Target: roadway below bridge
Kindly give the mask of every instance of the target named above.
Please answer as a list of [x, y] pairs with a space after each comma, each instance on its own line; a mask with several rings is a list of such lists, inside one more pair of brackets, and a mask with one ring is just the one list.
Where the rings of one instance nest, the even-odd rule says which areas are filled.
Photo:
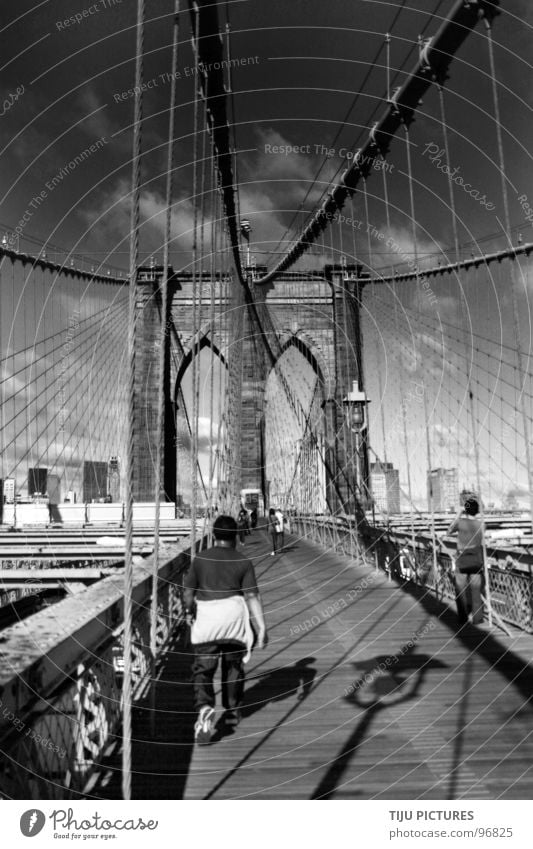
[[[515, 630], [510, 637], [485, 625], [457, 630], [455, 611], [420, 587], [408, 584], [401, 587], [371, 565], [325, 550], [313, 543], [288, 536], [285, 552], [272, 558], [265, 532], [259, 530], [247, 539], [245, 551], [255, 563], [271, 638], [267, 650], [254, 652], [248, 665], [243, 722], [231, 733], [220, 732], [208, 746], [194, 746], [190, 652], [183, 638], [177, 639], [163, 659], [157, 688], [155, 736], [150, 729], [148, 699], [134, 709], [133, 748], [133, 798], [166, 799], [526, 799], [533, 795], [533, 742], [531, 738], [533, 692], [532, 635]], [[108, 798], [120, 798], [120, 752], [107, 761], [106, 788], [96, 787], [92, 795]]]

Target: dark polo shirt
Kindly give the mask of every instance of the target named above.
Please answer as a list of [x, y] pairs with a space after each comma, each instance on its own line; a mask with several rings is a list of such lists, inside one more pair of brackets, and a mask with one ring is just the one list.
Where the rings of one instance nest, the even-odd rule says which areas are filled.
[[197, 555], [184, 577], [183, 586], [188, 589], [194, 590], [197, 600], [204, 601], [226, 598], [235, 595], [242, 595], [246, 592], [258, 593], [257, 583], [252, 562], [235, 549], [223, 547], [213, 547]]

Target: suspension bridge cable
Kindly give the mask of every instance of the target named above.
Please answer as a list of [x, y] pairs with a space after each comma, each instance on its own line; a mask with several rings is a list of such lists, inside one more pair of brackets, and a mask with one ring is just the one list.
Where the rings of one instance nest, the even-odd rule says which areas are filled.
[[[194, 155], [192, 182], [193, 213], [192, 276], [192, 318], [193, 338], [191, 368], [192, 374], [192, 442], [190, 459], [191, 471], [191, 560], [194, 561], [196, 550], [198, 494], [197, 486], [198, 444], [198, 412], [196, 390], [196, 374], [199, 367], [198, 357], [200, 350], [198, 310], [198, 175], [199, 143], [199, 118], [200, 86], [198, 79], [199, 63], [199, 40], [200, 16], [197, 8], [193, 17], [194, 77], [195, 81], [194, 90], [194, 112], [193, 117], [194, 139]], [[200, 278], [200, 289], [203, 282]]]
[[[165, 196], [165, 228], [163, 262], [163, 274], [159, 289], [161, 317], [157, 381], [156, 448], [154, 483], [155, 512], [154, 529], [154, 542], [150, 620], [151, 694], [150, 703], [150, 720], [152, 736], [155, 736], [156, 662], [157, 648], [157, 618], [160, 551], [160, 520], [161, 478], [162, 462], [168, 463], [164, 450], [165, 435], [164, 431], [166, 360], [169, 335], [168, 319], [169, 255], [171, 238], [174, 158], [174, 138], [178, 58], [180, 0], [174, 0], [174, 13], [168, 133], [167, 162], [167, 172]], [[175, 491], [171, 497], [175, 500]]]
[[131, 799], [131, 761], [132, 681], [132, 578], [133, 562], [132, 557], [133, 533], [134, 440], [136, 416], [135, 391], [136, 305], [137, 274], [139, 250], [141, 161], [142, 150], [141, 146], [143, 61], [144, 45], [144, 0], [137, 0], [136, 43], [134, 103], [130, 245], [128, 334], [127, 342], [129, 381], [129, 432], [127, 446], [127, 474], [125, 518], [124, 615], [124, 672], [122, 693], [123, 705], [122, 795], [125, 800]]
[[[506, 170], [500, 113], [492, 33], [492, 17], [495, 10], [488, 8], [485, 12], [486, 37], [488, 50], [495, 124], [497, 143], [502, 196], [504, 211], [505, 232], [510, 245], [511, 231]], [[516, 292], [517, 282], [512, 274], [511, 291], [513, 321], [516, 344], [516, 352], [517, 362], [520, 379], [520, 405], [524, 435], [524, 442], [530, 502], [531, 521], [533, 530], [533, 473], [531, 452], [529, 424], [523, 391], [526, 371], [523, 352], [517, 294]]]
[[[318, 232], [326, 227], [336, 211], [342, 208], [348, 195], [355, 190], [361, 177], [369, 173], [375, 150], [388, 151], [392, 139], [407, 117], [412, 118], [426, 92], [434, 84], [434, 73], [444, 76], [452, 60], [453, 55], [477, 24], [479, 8], [470, 4], [466, 5], [462, 0], [457, 0], [433, 38], [420, 53], [417, 64], [403, 84], [397, 88], [382, 118], [376, 122], [368, 134], [367, 140], [350, 166], [346, 169], [338, 183], [329, 190], [325, 199], [311, 221], [281, 261], [260, 280], [264, 284], [271, 282], [283, 271], [292, 266], [316, 239]], [[428, 73], [428, 67], [432, 67], [432, 73]], [[481, 0], [482, 5], [487, 1]]]
[[[406, 409], [403, 380], [403, 369], [400, 367], [399, 383], [402, 417], [402, 421], [405, 449], [406, 470], [407, 478], [409, 504], [412, 505], [412, 489], [409, 454], [409, 446], [407, 436], [407, 418]], [[385, 206], [387, 229], [390, 234], [391, 226], [390, 209], [387, 178], [385, 169], [382, 169], [383, 187]], [[394, 281], [392, 285], [394, 316], [394, 325], [396, 334], [398, 335], [398, 300]], [[411, 535], [414, 546], [414, 519], [411, 507], [410, 509], [411, 523]], [[391, 264], [391, 274], [394, 275], [394, 266]]]
[[[486, 447], [480, 446], [490, 463], [491, 467], [499, 471], [503, 478], [514, 484], [516, 480], [509, 473], [508, 468], [503, 464], [497, 462], [495, 455], [494, 449], [490, 443]], [[459, 404], [458, 400], [446, 386], [440, 384], [439, 389], [439, 399], [444, 410], [454, 411], [452, 404]], [[509, 414], [499, 419], [508, 433], [513, 433], [518, 434], [518, 430], [512, 425], [514, 409], [509, 402]], [[381, 315], [379, 322], [385, 327], [389, 327], [393, 334], [395, 333], [395, 326], [392, 320]], [[401, 350], [409, 354], [409, 349], [405, 343], [396, 335], [390, 335], [391, 340], [396, 338]], [[463, 426], [463, 441], [470, 440], [468, 427], [465, 423]], [[504, 443], [502, 448], [508, 452], [510, 456], [514, 456], [512, 449]], [[428, 385], [427, 380], [431, 376], [431, 372], [427, 370], [426, 377], [425, 391], [428, 392]], [[448, 406], [443, 399], [443, 394], [449, 398], [452, 403]], [[487, 413], [491, 412], [492, 408], [489, 403], [487, 406]], [[463, 374], [463, 370], [457, 367], [460, 374]], [[477, 382], [474, 378], [473, 382], [475, 386]], [[478, 403], [486, 403], [479, 399]], [[431, 346], [430, 351], [434, 350]], [[433, 380], [437, 381], [436, 376]], [[402, 372], [400, 369], [400, 377]]]
[[[332, 149], [334, 147], [342, 130], [348, 122], [349, 116], [353, 110], [360, 95], [361, 90], [363, 90], [380, 55], [384, 45], [381, 44], [371, 63], [371, 66], [341, 124], [340, 128], [331, 144]], [[325, 166], [329, 160], [325, 157], [300, 206], [304, 205]], [[392, 85], [393, 86], [417, 45], [413, 44], [395, 73]], [[403, 0], [402, 5], [396, 14], [388, 29], [385, 44], [390, 47], [390, 32], [394, 27], [405, 5], [405, 0]], [[275, 253], [284, 241], [287, 234], [293, 227], [298, 214], [295, 214], [279, 240], [273, 253]], [[328, 188], [324, 189], [316, 205], [320, 205], [325, 195], [333, 182], [344, 166], [340, 164], [337, 168], [336, 172], [329, 182]], [[422, 35], [426, 30], [430, 21], [435, 17], [444, 0], [438, 0], [436, 6], [422, 29]], [[379, 108], [377, 103], [364, 124], [368, 127], [373, 120]], [[361, 130], [351, 147], [355, 150], [365, 131]], [[388, 81], [385, 93], [385, 100], [389, 101], [389, 94], [391, 87], [390, 81]]]

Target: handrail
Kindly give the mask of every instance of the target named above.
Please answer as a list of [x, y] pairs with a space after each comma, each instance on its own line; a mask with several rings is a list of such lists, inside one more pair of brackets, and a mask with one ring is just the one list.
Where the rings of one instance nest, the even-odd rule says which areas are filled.
[[[123, 666], [123, 588], [121, 575], [113, 575], [3, 631], [0, 647], [0, 744], [3, 754], [0, 764], [0, 793], [12, 798], [70, 798], [84, 795], [97, 777], [102, 756], [113, 737], [116, 741], [120, 726], [120, 682]], [[152, 557], [133, 563], [133, 699], [138, 698], [150, 684], [150, 629], [149, 618], [153, 561]], [[157, 653], [158, 657], [184, 620], [180, 579], [190, 560], [188, 551], [181, 544], [163, 547], [160, 557], [165, 560], [159, 569]]]

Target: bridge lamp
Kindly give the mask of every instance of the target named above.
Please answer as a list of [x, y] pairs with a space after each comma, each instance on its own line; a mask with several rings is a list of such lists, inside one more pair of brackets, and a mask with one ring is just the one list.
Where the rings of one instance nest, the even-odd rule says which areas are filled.
[[365, 407], [369, 402], [364, 391], [359, 389], [358, 381], [354, 380], [352, 389], [343, 400], [343, 405], [345, 412], [347, 427], [354, 432], [360, 432], [365, 427]]

